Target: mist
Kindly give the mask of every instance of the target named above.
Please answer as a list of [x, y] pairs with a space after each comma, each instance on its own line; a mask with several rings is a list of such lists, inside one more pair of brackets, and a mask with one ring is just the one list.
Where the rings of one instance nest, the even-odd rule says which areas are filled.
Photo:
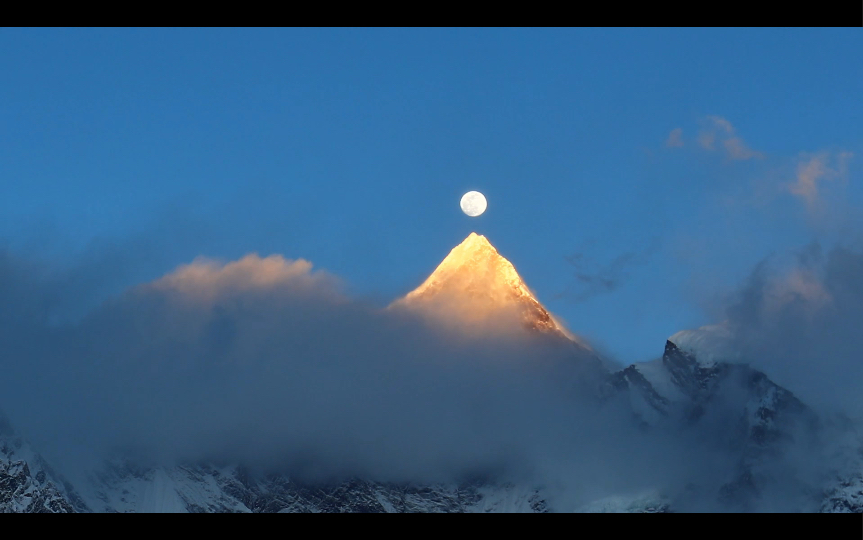
[[[250, 254], [232, 263], [202, 258], [104, 299], [105, 283], [121, 283], [130, 264], [121, 257], [89, 259], [64, 269], [5, 250], [0, 253], [0, 343], [5, 361], [0, 386], [0, 410], [69, 478], [82, 478], [117, 454], [145, 466], [170, 466], [187, 463], [240, 463], [256, 472], [282, 472], [309, 482], [327, 482], [352, 477], [398, 482], [449, 482], [483, 478], [533, 485], [553, 494], [555, 509], [568, 510], [606, 496], [655, 490], [680, 499], [680, 510], [721, 510], [712, 496], [737, 471], [738, 457], [723, 450], [729, 421], [720, 414], [686, 430], [663, 424], [648, 430], [636, 421], [626, 398], [595, 399], [605, 379], [595, 362], [519, 329], [515, 314], [503, 313], [483, 331], [467, 332], [407, 310], [386, 308], [348, 294], [345, 282], [305, 260]], [[860, 412], [857, 394], [863, 370], [859, 362], [863, 253], [840, 247], [823, 254], [815, 244], [800, 254], [793, 269], [781, 273], [763, 262], [727, 304], [725, 321], [745, 359], [817, 408]], [[776, 463], [778, 486], [820, 478], [829, 469], [824, 450], [801, 446]], [[785, 510], [801, 508], [793, 490], [777, 488], [761, 509]], [[731, 412], [741, 405], [733, 384], [720, 395]]]
[[863, 401], [860, 390], [863, 385], [863, 249], [853, 244], [834, 246], [826, 250], [820, 243], [814, 242], [798, 250], [791, 264], [784, 264], [776, 257], [766, 259], [756, 266], [745, 283], [728, 298], [725, 323], [732, 332], [733, 345], [745, 359], [766, 372], [778, 383], [795, 391], [807, 403], [820, 409], [848, 414], [863, 419]]
[[658, 484], [687, 454], [661, 437], [646, 435], [628, 415], [623, 404], [598, 405], [594, 394], [602, 381], [596, 365], [515, 328], [511, 333], [465, 334], [403, 310], [389, 310], [346, 295], [340, 280], [306, 261], [251, 255], [230, 263], [199, 259], [154, 281], [130, 288], [70, 322], [53, 322], [52, 312], [89, 295], [89, 289], [56, 273], [33, 271], [41, 265], [22, 261], [7, 251], [2, 255], [2, 347], [6, 361], [0, 385], [0, 407], [66, 475], [78, 476], [118, 452], [145, 465], [170, 465], [193, 462], [242, 463], [253, 470], [285, 472], [310, 481], [328, 481], [353, 476], [400, 482], [440, 482], [487, 476], [555, 486], [567, 502]]

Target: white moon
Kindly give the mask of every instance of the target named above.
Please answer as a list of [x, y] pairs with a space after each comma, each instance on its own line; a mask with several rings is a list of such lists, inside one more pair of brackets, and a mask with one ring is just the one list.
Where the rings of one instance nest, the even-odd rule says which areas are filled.
[[460, 202], [461, 210], [467, 215], [473, 217], [481, 215], [487, 209], [487, 201], [483, 194], [477, 191], [470, 191], [463, 195]]

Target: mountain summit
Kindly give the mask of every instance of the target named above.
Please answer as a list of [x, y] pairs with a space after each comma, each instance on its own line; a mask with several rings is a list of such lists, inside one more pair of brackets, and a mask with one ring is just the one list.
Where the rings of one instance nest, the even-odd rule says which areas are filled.
[[526, 328], [541, 332], [562, 335], [574, 341], [575, 339], [539, 302], [523, 281], [511, 263], [499, 253], [484, 236], [472, 232], [462, 243], [455, 247], [428, 278], [417, 288], [395, 302], [392, 306], [402, 306], [444, 316], [449, 322], [473, 324], [488, 322], [505, 314], [516, 314]]

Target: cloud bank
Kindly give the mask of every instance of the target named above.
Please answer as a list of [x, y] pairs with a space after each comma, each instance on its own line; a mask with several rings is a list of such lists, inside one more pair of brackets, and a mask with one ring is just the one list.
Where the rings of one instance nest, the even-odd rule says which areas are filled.
[[488, 475], [552, 485], [573, 502], [663, 483], [683, 463], [696, 468], [699, 463], [665, 437], [644, 434], [620, 403], [600, 407], [594, 398], [599, 374], [595, 364], [581, 361], [557, 342], [544, 344], [516, 333], [485, 338], [458, 334], [401, 310], [385, 310], [345, 295], [337, 279], [304, 261], [253, 255], [226, 264], [203, 258], [101, 304], [75, 323], [51, 324], [51, 298], [68, 280], [40, 272], [7, 252], [0, 258], [1, 344], [4, 351], [4, 375], [0, 381], [0, 407], [65, 471], [90, 468], [119, 448], [143, 463], [170, 464], [193, 461], [240, 462], [262, 471], [278, 470], [316, 481], [356, 475], [383, 480], [432, 482]]
[[863, 326], [863, 248], [852, 245], [834, 247], [825, 253], [820, 244], [814, 243], [799, 252], [795, 264], [779, 269], [767, 259], [755, 268], [745, 285], [736, 293], [727, 310], [728, 323], [735, 336], [735, 345], [753, 364], [769, 373], [777, 382], [798, 392], [803, 400], [815, 406], [846, 412], [863, 419], [863, 401], [860, 391], [863, 386], [863, 335], [860, 331]]

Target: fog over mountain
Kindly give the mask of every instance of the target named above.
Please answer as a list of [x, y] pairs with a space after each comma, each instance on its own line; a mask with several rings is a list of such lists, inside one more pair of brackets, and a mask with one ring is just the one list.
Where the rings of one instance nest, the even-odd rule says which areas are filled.
[[[808, 268], [776, 279], [760, 268], [729, 308], [722, 336], [729, 348], [705, 348], [697, 338], [666, 345], [664, 359], [623, 369], [571, 333], [540, 304], [509, 263], [482, 237], [471, 235], [418, 290], [386, 309], [346, 295], [339, 279], [305, 261], [252, 254], [231, 263], [200, 259], [106, 301], [73, 322], [53, 322], [52, 313], [61, 301], [78, 302], [87, 292], [69, 290], [70, 281], [8, 251], [0, 252], [0, 345], [7, 359], [0, 385], [0, 409], [50, 464], [86, 495], [83, 508], [98, 510], [85, 487], [108, 460], [123, 459], [146, 471], [203, 463], [218, 467], [239, 464], [253, 474], [278, 473], [310, 485], [329, 485], [352, 479], [408, 485], [463, 485], [466, 481], [538, 489], [548, 509], [568, 511], [647, 493], [651, 508], [671, 500], [672, 510], [817, 510], [822, 498], [805, 494], [822, 488], [850, 458], [843, 444], [856, 445], [854, 432], [817, 419], [808, 404], [855, 412], [861, 371], [859, 361], [863, 255], [845, 248], [814, 258]], [[776, 379], [783, 389], [748, 367], [733, 367], [743, 359]], [[806, 368], [814, 357], [822, 368], [815, 377]]]
[[769, 373], [784, 385], [795, 389], [806, 400], [819, 407], [842, 411], [857, 418], [863, 417], [863, 403], [860, 390], [863, 386], [863, 334], [859, 331], [863, 323], [863, 249], [858, 245], [841, 245], [825, 250], [816, 242], [799, 250], [794, 266], [780, 270], [769, 258], [756, 267], [740, 291], [729, 300], [726, 325], [732, 331], [731, 344], [741, 355]]
[[0, 38], [0, 513], [286, 512], [863, 512], [863, 129], [863, 45], [859, 28], [825, 28], [1, 28]]

